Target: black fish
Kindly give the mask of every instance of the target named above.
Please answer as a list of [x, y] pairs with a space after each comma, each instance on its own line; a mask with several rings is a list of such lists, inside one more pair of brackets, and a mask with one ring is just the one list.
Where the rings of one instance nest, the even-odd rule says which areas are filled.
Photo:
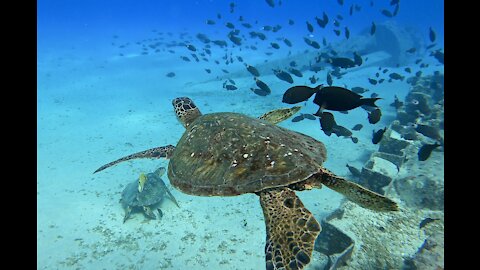
[[276, 49], [279, 49], [280, 48], [278, 44], [274, 42], [272, 42], [270, 43], [271, 47], [272, 47]]
[[317, 116], [321, 117], [319, 119], [319, 120], [322, 131], [328, 136], [330, 136], [331, 135], [333, 131], [333, 127], [337, 125], [334, 118], [333, 114], [332, 114], [328, 112], [324, 112]]
[[226, 84], [224, 88], [228, 90], [237, 90], [238, 88], [234, 85], [230, 85]]
[[386, 73], [389, 71], [386, 67], [382, 72], [385, 74]]
[[373, 35], [374, 35], [376, 30], [376, 26], [374, 22], [372, 22], [372, 24], [370, 34]]
[[362, 124], [356, 124], [352, 129], [352, 130], [357, 131], [361, 130], [363, 126]]
[[228, 37], [230, 40], [231, 41], [235, 44], [240, 46], [241, 44], [242, 39], [237, 36], [233, 35], [234, 34], [229, 34]]
[[354, 167], [347, 164], [346, 165], [346, 166], [349, 170], [353, 176], [358, 177], [362, 176], [361, 175], [361, 171], [358, 169]]
[[432, 139], [441, 141], [442, 139], [437, 128], [428, 125], [420, 124], [416, 124], [415, 130], [423, 135]]
[[292, 83], [294, 82], [293, 79], [290, 74], [282, 70], [273, 70], [276, 77], [291, 84]]
[[250, 28], [253, 26], [251, 24], [247, 23], [242, 23], [241, 25], [245, 27], [246, 28]]
[[335, 27], [339, 27], [340, 26], [340, 22], [335, 19], [334, 20], [334, 25]]
[[273, 8], [275, 5], [274, 1], [272, 0], [266, 0], [266, 1], [269, 6]]
[[185, 46], [188, 48], [186, 49], [189, 49], [191, 51], [196, 51], [196, 50], [195, 46], [194, 46], [190, 44]]
[[428, 50], [436, 46], [436, 43], [435, 43], [428, 45], [426, 48], [426, 50]]
[[314, 30], [312, 25], [307, 21], [306, 22], [308, 31], [311, 33], [313, 33]]
[[381, 140], [382, 139], [385, 132], [387, 128], [386, 127], [383, 129], [381, 129], [375, 132], [376, 131], [373, 131], [373, 135], [372, 142], [374, 144], [378, 144]]
[[333, 130], [332, 132], [339, 137], [343, 136], [344, 137], [351, 137], [352, 133], [352, 132], [343, 126], [337, 125], [335, 125], [332, 130]]
[[289, 25], [293, 25], [294, 23], [295, 22], [291, 19], [289, 19], [288, 23]]
[[399, 8], [400, 5], [398, 3], [395, 7], [394, 11], [392, 15], [395, 16], [398, 14]]
[[209, 69], [205, 69], [206, 72], [210, 74], [211, 72], [211, 70]]
[[252, 66], [247, 64], [246, 66], [247, 70], [254, 76], [257, 77], [261, 76], [260, 75], [258, 71], [255, 67]]
[[236, 3], [232, 2], [229, 4], [230, 8], [230, 13], [233, 13], [234, 11], [235, 4]]
[[372, 106], [373, 107], [377, 107], [374, 102], [381, 98], [365, 98], [360, 95], [345, 88], [334, 86], [322, 87], [316, 94], [313, 102], [319, 106], [320, 106], [319, 111], [323, 109], [338, 111], [347, 111], [358, 107], [364, 105]]
[[235, 85], [236, 84], [235, 81], [229, 78], [228, 80], [231, 84]]
[[337, 0], [338, 4], [342, 6], [343, 6], [344, 2], [344, 0]]
[[220, 69], [225, 73], [229, 73], [229, 71], [224, 69]]
[[351, 139], [353, 143], [358, 143], [358, 138], [356, 137], [350, 136]]
[[420, 161], [424, 161], [428, 159], [434, 149], [441, 145], [437, 142], [434, 144], [426, 144], [422, 146], [419, 150], [418, 155], [418, 160]]
[[392, 106], [396, 109], [398, 110], [400, 108], [404, 105], [404, 103], [400, 101], [396, 95], [395, 95], [394, 99], [395, 98], [393, 103], [390, 104], [390, 106]]
[[187, 62], [190, 62], [191, 61], [188, 57], [184, 56], [181, 56], [181, 59]]
[[237, 56], [237, 60], [240, 62], [243, 62], [243, 58], [241, 56]]
[[395, 73], [390, 73], [389, 76], [390, 78], [395, 80], [399, 80], [404, 81], [402, 80], [406, 77], [399, 75], [401, 74]]
[[436, 37], [436, 35], [433, 29], [430, 27], [429, 30], [429, 37], [431, 42], [433, 43], [435, 41]]
[[293, 68], [289, 68], [288, 71], [292, 74], [298, 77], [303, 77], [303, 75], [300, 70], [295, 69]]
[[374, 124], [378, 123], [380, 121], [381, 117], [381, 110], [378, 108], [376, 108], [376, 109], [369, 113], [368, 116], [369, 123]]
[[420, 222], [419, 227], [420, 229], [427, 225], [428, 224], [434, 221], [439, 220], [438, 218], [428, 218], [428, 217], [424, 219]]
[[441, 64], [444, 64], [444, 53], [439, 50], [435, 50], [437, 51], [431, 52], [431, 56], [432, 56], [438, 60]]
[[294, 122], [298, 122], [304, 119], [304, 118], [303, 114], [300, 114], [300, 115], [293, 118], [292, 119], [291, 121]]
[[331, 85], [332, 87], [333, 81], [332, 77], [329, 71], [327, 74], [327, 83], [330, 87]]
[[215, 23], [215, 21], [209, 19], [209, 20], [206, 21], [206, 24], [210, 25], [214, 25]]
[[314, 75], [313, 75], [310, 77], [309, 78], [311, 84], [315, 84], [317, 81], [317, 77], [316, 79]]
[[292, 67], [296, 67], [297, 65], [298, 64], [294, 61], [292, 61], [288, 64]]
[[266, 96], [270, 94], [270, 92], [268, 91], [266, 91], [262, 89], [254, 88], [250, 88], [251, 91], [260, 96]]
[[350, 90], [358, 94], [361, 94], [366, 92], [370, 90], [367, 89], [362, 87], [354, 87]]
[[217, 45], [221, 47], [225, 47], [227, 46], [227, 42], [223, 40], [213, 40], [215, 41], [211, 41], [216, 45]]
[[368, 78], [368, 81], [373, 85], [375, 85], [379, 82], [377, 80], [370, 78]]
[[411, 48], [405, 51], [408, 53], [415, 53], [416, 52], [416, 48], [414, 47]]
[[404, 69], [405, 72], [410, 73], [411, 73], [411, 69], [412, 68], [408, 67]]
[[316, 120], [316, 117], [314, 115], [310, 114], [301, 114], [303, 115], [305, 119], [314, 120]]
[[171, 78], [175, 76], [175, 73], [174, 72], [170, 72], [165, 75], [170, 78]]
[[317, 17], [315, 17], [317, 23], [320, 27], [325, 28], [326, 25], [328, 24], [329, 20], [327, 15], [324, 11], [323, 14], [323, 18], [321, 19]]
[[287, 89], [283, 95], [282, 102], [285, 103], [290, 104], [294, 104], [302, 102], [307, 100], [314, 94], [320, 90], [322, 86], [322, 84], [321, 84], [314, 88], [307, 86], [295, 86], [288, 89]]
[[350, 35], [350, 31], [349, 31], [348, 27], [345, 27], [345, 35], [346, 39], [349, 39]]
[[292, 47], [292, 43], [286, 38], [283, 39], [283, 40], [285, 44], [289, 47]]
[[329, 63], [334, 67], [346, 68], [350, 68], [355, 66], [355, 62], [352, 60], [348, 58], [340, 57], [336, 57], [338, 58], [330, 58], [326, 61]]
[[261, 89], [269, 94], [271, 93], [271, 89], [269, 88], [267, 84], [266, 84], [262, 81], [255, 77], [254, 79], [256, 83], [257, 86]]
[[354, 52], [354, 61], [355, 65], [359, 66], [362, 65], [363, 61], [360, 55], [356, 52]]
[[381, 14], [383, 14], [385, 16], [390, 18], [394, 16], [393, 15], [389, 10], [383, 9], [382, 8]]
[[336, 29], [333, 30], [336, 35], [336, 36], [340, 36], [341, 32], [340, 30]]

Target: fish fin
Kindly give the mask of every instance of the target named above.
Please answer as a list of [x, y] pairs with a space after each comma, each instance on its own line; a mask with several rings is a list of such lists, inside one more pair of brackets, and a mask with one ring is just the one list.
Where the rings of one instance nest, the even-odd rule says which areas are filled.
[[379, 98], [377, 97], [375, 98], [363, 98], [359, 99], [361, 100], [361, 105], [364, 105], [374, 107], [379, 107], [374, 103], [378, 100], [383, 98]]

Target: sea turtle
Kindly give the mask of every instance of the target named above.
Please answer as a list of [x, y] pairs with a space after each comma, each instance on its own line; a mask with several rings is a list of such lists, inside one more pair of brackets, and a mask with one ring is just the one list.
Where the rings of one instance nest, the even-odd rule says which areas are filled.
[[142, 173], [139, 177], [139, 179], [127, 185], [123, 191], [120, 201], [125, 210], [125, 215], [123, 221], [124, 222], [128, 219], [135, 208], [138, 208], [142, 210], [146, 216], [152, 219], [157, 219], [154, 210], [157, 210], [160, 216], [164, 216], [159, 206], [165, 195], [179, 207], [177, 202], [164, 183], [161, 177], [166, 171], [165, 167], [160, 167], [155, 172], [146, 174]]
[[314, 188], [320, 188], [322, 184], [344, 195], [349, 199], [363, 207], [378, 211], [398, 211], [396, 203], [385, 197], [338, 176], [321, 166], [326, 159], [326, 149], [324, 144], [309, 136], [283, 128], [261, 119], [254, 118], [238, 113], [214, 113], [202, 115], [200, 111], [189, 97], [181, 97], [173, 100], [173, 104], [177, 117], [186, 129], [177, 146], [169, 145], [144, 151], [125, 157], [101, 167], [98, 171], [124, 160], [136, 158], [156, 158], [161, 157], [170, 158], [168, 169], [168, 176], [172, 185], [186, 194], [205, 196], [233, 196], [248, 193], [253, 193], [259, 196], [266, 224], [266, 244], [265, 249], [266, 269], [302, 269], [310, 262], [315, 240], [322, 229], [320, 225], [294, 192]]

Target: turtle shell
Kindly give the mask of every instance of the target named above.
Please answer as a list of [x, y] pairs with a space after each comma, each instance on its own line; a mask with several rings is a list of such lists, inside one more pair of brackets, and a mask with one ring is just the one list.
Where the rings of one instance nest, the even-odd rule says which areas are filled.
[[203, 115], [190, 124], [178, 143], [169, 163], [168, 168], [168, 174], [171, 184], [187, 194], [206, 196], [230, 196], [261, 191], [265, 189], [285, 186], [305, 180], [319, 171], [320, 166], [326, 159], [326, 149], [322, 143], [309, 136], [280, 127], [263, 120], [236, 113], [214, 113]]
[[122, 201], [125, 205], [130, 206], [147, 206], [155, 204], [161, 201], [164, 197], [166, 193], [166, 187], [164, 183], [160, 177], [154, 173], [146, 173], [147, 180], [145, 183], [142, 193], [138, 191], [138, 180], [128, 184], [122, 193]]

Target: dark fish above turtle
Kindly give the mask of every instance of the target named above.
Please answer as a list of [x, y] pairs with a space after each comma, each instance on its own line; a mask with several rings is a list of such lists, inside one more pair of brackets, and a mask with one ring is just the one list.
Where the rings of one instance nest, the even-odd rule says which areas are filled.
[[322, 85], [323, 84], [321, 84], [314, 88], [307, 86], [297, 86], [291, 87], [285, 91], [282, 98], [282, 102], [285, 103], [290, 104], [294, 104], [302, 102], [307, 100], [314, 94], [321, 89]]
[[376, 99], [377, 100], [381, 98], [365, 98], [360, 95], [342, 87], [331, 86], [321, 88], [316, 94], [313, 102], [319, 106], [320, 106], [319, 111], [316, 115], [322, 110], [324, 109], [336, 111], [346, 111], [354, 109], [363, 105], [374, 107], [378, 107], [375, 103]]

